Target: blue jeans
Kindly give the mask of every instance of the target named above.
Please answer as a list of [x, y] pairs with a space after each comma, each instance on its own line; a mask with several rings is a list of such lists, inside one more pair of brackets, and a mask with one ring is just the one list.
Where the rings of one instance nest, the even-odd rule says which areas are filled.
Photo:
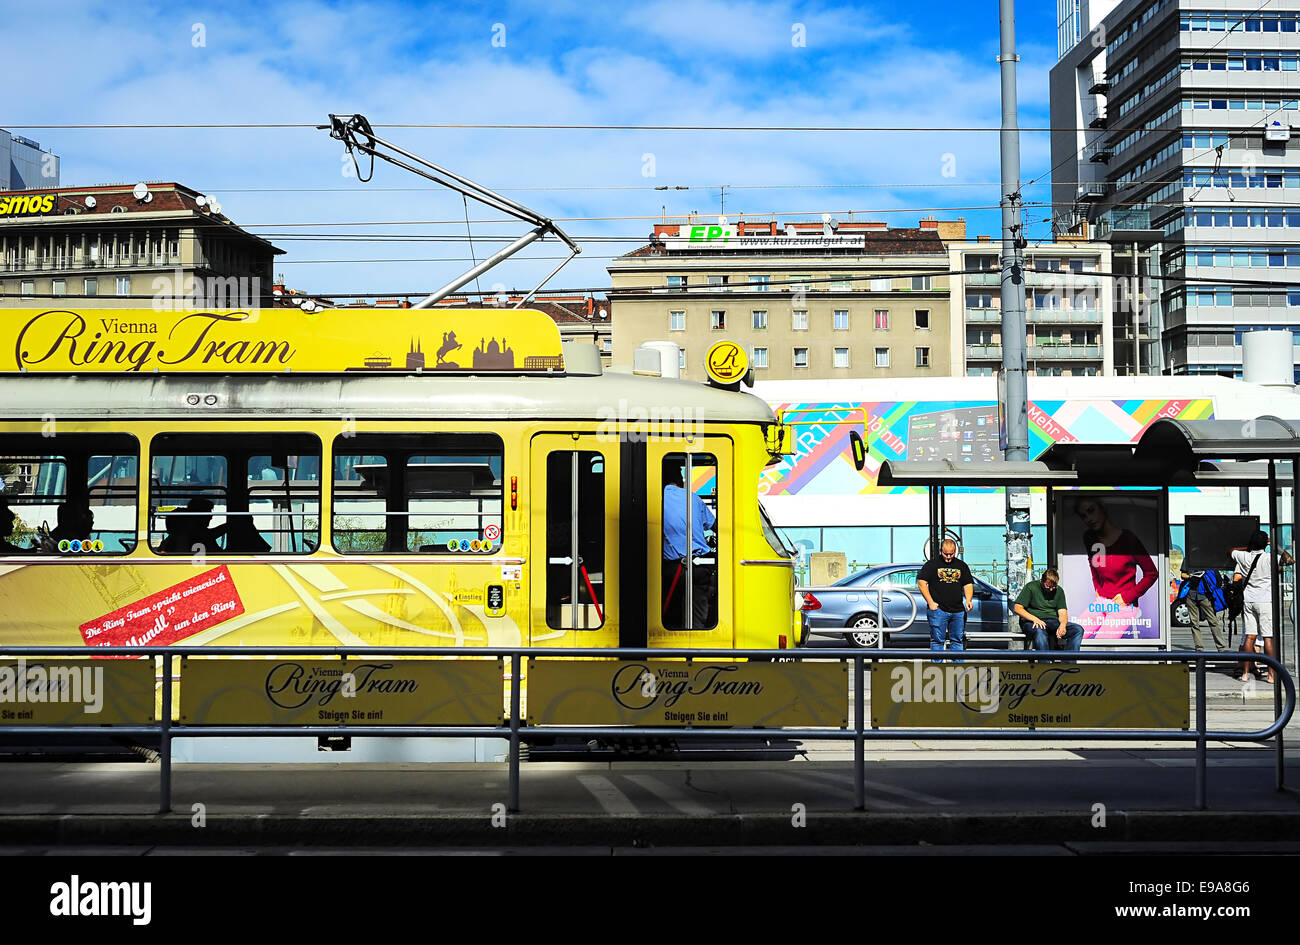
[[964, 610], [952, 613], [940, 609], [927, 609], [927, 620], [930, 632], [930, 649], [942, 651], [945, 647], [945, 638], [950, 644], [949, 649], [960, 651], [964, 649], [964, 628], [967, 614]]
[[1080, 624], [1067, 622], [1065, 639], [1058, 639], [1056, 634], [1060, 627], [1060, 622], [1058, 618], [1045, 619], [1045, 628], [1036, 628], [1028, 619], [1020, 618], [1020, 628], [1027, 636], [1028, 649], [1037, 650], [1080, 650], [1084, 630]]

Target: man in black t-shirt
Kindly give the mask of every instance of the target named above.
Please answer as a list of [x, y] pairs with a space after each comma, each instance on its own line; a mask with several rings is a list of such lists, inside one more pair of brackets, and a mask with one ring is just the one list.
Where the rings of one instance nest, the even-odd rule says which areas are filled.
[[928, 606], [927, 616], [930, 632], [930, 650], [943, 651], [946, 641], [950, 650], [964, 650], [964, 631], [966, 614], [972, 607], [974, 586], [972, 573], [966, 563], [956, 556], [956, 543], [950, 539], [942, 541], [939, 555], [927, 561], [918, 574], [918, 586]]

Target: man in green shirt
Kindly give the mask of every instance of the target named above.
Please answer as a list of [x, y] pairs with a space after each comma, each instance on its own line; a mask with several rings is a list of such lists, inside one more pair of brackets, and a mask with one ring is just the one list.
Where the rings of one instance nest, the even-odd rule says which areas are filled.
[[1027, 583], [1014, 604], [1013, 612], [1020, 617], [1020, 628], [1027, 636], [1028, 648], [1038, 650], [1080, 650], [1084, 627], [1076, 623], [1069, 622], [1065, 594], [1059, 583], [1059, 573], [1052, 567], [1044, 571], [1040, 580]]

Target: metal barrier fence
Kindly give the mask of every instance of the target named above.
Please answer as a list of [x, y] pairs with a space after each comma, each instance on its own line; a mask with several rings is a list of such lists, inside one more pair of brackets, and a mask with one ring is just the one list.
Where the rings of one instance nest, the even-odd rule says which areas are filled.
[[[509, 741], [509, 812], [519, 811], [520, 746], [523, 738], [565, 735], [593, 738], [620, 735], [667, 739], [738, 737], [770, 738], [776, 735], [794, 740], [854, 740], [855, 810], [866, 810], [865, 741], [905, 737], [944, 740], [972, 739], [1018, 741], [1069, 740], [1094, 741], [1160, 740], [1196, 742], [1195, 808], [1207, 809], [1207, 741], [1275, 742], [1276, 789], [1284, 788], [1283, 731], [1295, 710], [1296, 684], [1280, 662], [1264, 654], [1252, 654], [1250, 662], [1267, 664], [1275, 672], [1273, 723], [1253, 732], [1211, 731], [1207, 729], [1206, 674], [1208, 663], [1241, 663], [1241, 653], [1070, 651], [1070, 662], [1187, 663], [1195, 668], [1195, 728], [1186, 730], [1150, 729], [867, 728], [866, 723], [865, 688], [866, 664], [929, 661], [930, 650], [864, 650], [606, 649], [525, 647], [394, 647], [2, 647], [0, 658], [97, 657], [155, 657], [161, 661], [161, 715], [156, 723], [140, 725], [0, 725], [0, 734], [121, 735], [154, 735], [160, 739], [160, 813], [171, 813], [172, 738], [181, 737], [409, 737], [413, 736], [499, 738]], [[505, 724], [496, 726], [354, 725], [261, 725], [173, 724], [173, 660], [188, 656], [344, 657], [349, 655], [423, 657], [427, 656], [507, 658], [509, 662], [510, 708]], [[848, 728], [728, 728], [714, 727], [526, 725], [521, 715], [523, 659], [543, 660], [564, 658], [795, 661], [841, 661], [853, 663], [853, 725]], [[1040, 651], [962, 650], [963, 662], [1061, 662]]]

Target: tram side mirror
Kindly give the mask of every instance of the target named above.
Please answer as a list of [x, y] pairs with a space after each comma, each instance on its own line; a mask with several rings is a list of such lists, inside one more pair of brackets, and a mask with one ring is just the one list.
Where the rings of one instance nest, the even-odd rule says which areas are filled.
[[853, 461], [856, 470], [861, 471], [865, 466], [867, 450], [864, 438], [856, 430], [852, 430], [849, 435]]

